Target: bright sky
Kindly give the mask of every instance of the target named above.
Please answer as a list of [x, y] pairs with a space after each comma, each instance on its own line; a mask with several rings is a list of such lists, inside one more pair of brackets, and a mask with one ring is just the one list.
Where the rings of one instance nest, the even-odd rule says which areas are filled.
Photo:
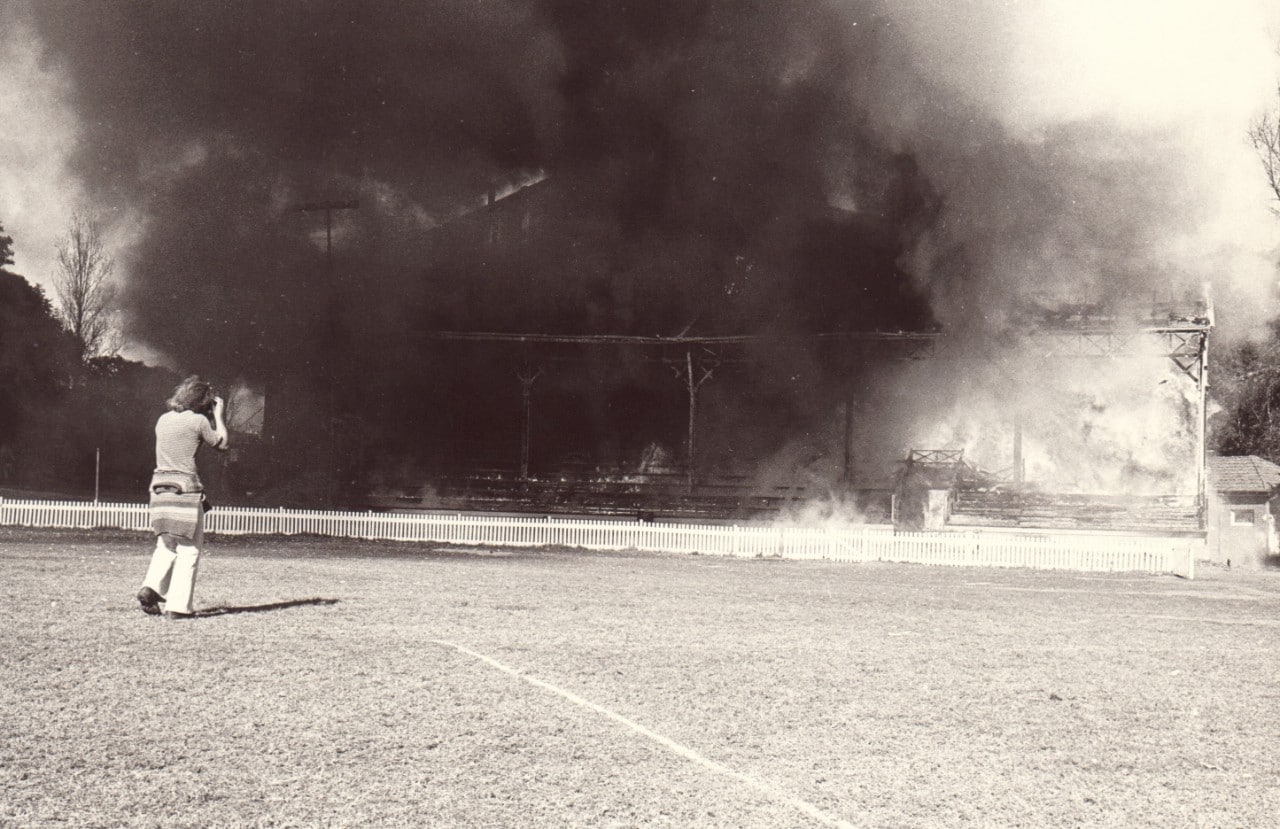
[[1015, 96], [1026, 118], [1064, 120], [1105, 112], [1130, 123], [1150, 123], [1182, 118], [1191, 113], [1233, 120], [1246, 119], [1275, 94], [1276, 47], [1280, 37], [1276, 4], [1249, 0], [1042, 0], [1014, 5], [1017, 21], [1014, 66]]
[[1213, 204], [1209, 219], [1183, 238], [1170, 240], [1169, 259], [1190, 259], [1223, 250], [1222, 267], [1233, 273], [1215, 275], [1215, 292], [1220, 298], [1228, 288], [1247, 294], [1274, 292], [1280, 223], [1270, 211], [1274, 196], [1266, 186], [1258, 158], [1244, 133], [1258, 113], [1277, 105], [1277, 85], [1280, 81], [1280, 3], [1243, 0], [1040, 0], [1017, 4], [1019, 15], [1011, 120], [1034, 129], [1035, 125], [1104, 115], [1131, 129], [1172, 129], [1195, 162], [1186, 175]]
[[6, 80], [0, 84], [0, 222], [14, 241], [14, 270], [36, 284], [48, 285], [56, 260], [56, 247], [81, 196], [78, 184], [66, 167], [78, 136], [73, 113], [67, 102], [68, 87], [62, 77], [42, 65], [34, 32], [7, 19], [0, 10], [0, 76]]
[[1254, 152], [1244, 135], [1252, 118], [1277, 102], [1277, 84], [1280, 80], [1280, 3], [1249, 0], [1041, 0], [1019, 4], [1012, 93], [1005, 98], [1010, 123], [1026, 127], [1103, 115], [1135, 129], [1173, 127], [1198, 153], [1205, 166], [1191, 174], [1211, 175], [1223, 196], [1224, 221], [1238, 231], [1247, 227], [1261, 245], [1274, 244], [1277, 224], [1264, 207], [1271, 198]]

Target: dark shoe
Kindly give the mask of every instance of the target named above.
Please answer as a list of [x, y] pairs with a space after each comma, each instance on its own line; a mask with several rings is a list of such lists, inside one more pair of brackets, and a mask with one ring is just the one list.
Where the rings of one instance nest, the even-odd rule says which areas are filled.
[[148, 587], [143, 587], [137, 595], [137, 599], [143, 611], [149, 615], [159, 615], [161, 612], [159, 605], [161, 601], [161, 597], [155, 591]]
[[195, 618], [195, 614], [178, 613], [169, 611], [165, 611], [163, 614], [163, 618], [167, 620], [182, 620]]

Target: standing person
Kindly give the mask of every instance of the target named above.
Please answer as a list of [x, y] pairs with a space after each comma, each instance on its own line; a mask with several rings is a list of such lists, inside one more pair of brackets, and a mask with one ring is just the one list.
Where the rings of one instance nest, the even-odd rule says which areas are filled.
[[200, 554], [202, 550], [205, 505], [204, 490], [197, 473], [196, 456], [200, 446], [206, 444], [222, 450], [228, 447], [228, 434], [223, 415], [225, 401], [214, 394], [210, 384], [194, 374], [180, 383], [167, 403], [167, 410], [156, 423], [156, 465], [149, 489], [151, 525], [157, 536], [156, 548], [137, 598], [144, 612], [154, 616], [161, 613], [160, 603], [164, 603], [164, 615], [169, 618], [188, 618], [194, 614], [193, 596]]

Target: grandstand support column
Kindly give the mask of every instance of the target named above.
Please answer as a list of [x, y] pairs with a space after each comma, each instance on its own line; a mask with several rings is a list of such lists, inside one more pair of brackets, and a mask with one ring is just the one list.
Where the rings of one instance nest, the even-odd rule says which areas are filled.
[[1209, 383], [1208, 374], [1208, 345], [1209, 333], [1207, 329], [1200, 338], [1197, 379], [1198, 428], [1196, 458], [1197, 474], [1197, 507], [1201, 529], [1206, 529], [1208, 512], [1207, 493], [1208, 486], [1207, 479], [1207, 391]]
[[692, 349], [685, 349], [683, 363], [674, 363], [672, 367], [676, 377], [684, 383], [688, 394], [688, 411], [686, 457], [686, 488], [692, 492], [695, 475], [695, 434], [698, 394], [701, 386], [710, 380], [719, 362], [709, 351], [695, 363]]
[[1025, 483], [1025, 465], [1023, 453], [1023, 421], [1021, 411], [1015, 411], [1013, 429], [1013, 480], [1016, 486], [1020, 488]]
[[852, 477], [853, 454], [852, 449], [853, 417], [853, 406], [852, 395], [848, 394], [844, 402], [843, 411], [843, 459], [842, 482], [848, 483]]
[[531, 396], [533, 384], [542, 374], [542, 368], [533, 368], [526, 364], [517, 371], [517, 377], [521, 384], [522, 394], [521, 452], [520, 457], [520, 479], [524, 481], [529, 479], [529, 465], [531, 442]]

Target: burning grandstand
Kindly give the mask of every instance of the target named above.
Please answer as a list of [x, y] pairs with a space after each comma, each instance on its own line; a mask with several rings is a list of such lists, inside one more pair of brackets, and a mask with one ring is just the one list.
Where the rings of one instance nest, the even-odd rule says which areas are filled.
[[912, 3], [847, 2], [804, 5], [662, 2], [640, 7], [551, 1], [528, 4], [278, 4], [261, 19], [217, 3], [182, 21], [150, 5], [84, 7], [72, 19], [55, 4], [29, 4], [24, 19], [63, 74], [85, 135], [73, 160], [90, 193], [134, 227], [125, 294], [133, 337], [181, 368], [241, 382], [266, 399], [260, 440], [229, 469], [228, 486], [263, 501], [743, 518], [797, 515], [934, 524], [1182, 526], [1203, 507], [1208, 335], [1214, 319], [1202, 285], [1212, 280], [1219, 311], [1242, 331], [1263, 315], [1271, 268], [1225, 229], [1222, 176], [1176, 119], [1127, 120], [1110, 111], [1049, 111], [1014, 81], [1021, 54], [1011, 30], [1039, 31], [997, 4], [978, 4], [963, 21]]

